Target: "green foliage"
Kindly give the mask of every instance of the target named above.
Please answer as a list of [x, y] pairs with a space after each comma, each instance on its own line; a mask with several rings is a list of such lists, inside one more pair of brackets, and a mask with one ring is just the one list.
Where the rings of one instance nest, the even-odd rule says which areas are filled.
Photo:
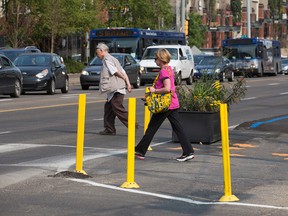
[[67, 68], [67, 72], [70, 73], [80, 73], [85, 66], [82, 62], [77, 62], [71, 59], [65, 59], [64, 61]]
[[274, 16], [280, 16], [281, 13], [282, 3], [284, 1], [280, 0], [269, 0], [268, 3], [269, 9], [270, 7], [271, 15]]
[[[98, 12], [102, 10], [101, 0], [80, 0], [82, 1], [76, 0], [8, 0], [4, 7], [4, 13], [7, 18], [3, 23], [5, 31], [1, 33], [7, 36], [9, 44], [14, 47], [29, 45], [39, 45], [43, 40], [50, 41], [50, 50], [52, 53], [55, 39], [61, 36], [65, 36], [73, 33], [83, 34], [84, 32], [101, 25], [98, 16], [101, 16]], [[17, 9], [15, 14], [15, 8]]]
[[191, 88], [185, 85], [181, 85], [176, 88], [177, 94], [180, 104], [180, 109], [186, 111], [193, 111], [214, 112], [219, 111], [220, 107], [220, 103], [226, 103], [229, 109], [230, 105], [234, 103], [238, 103], [241, 98], [244, 98], [246, 89], [246, 82], [244, 78], [238, 78], [235, 84], [229, 85], [221, 85], [220, 82], [212, 78], [208, 79], [204, 75], [194, 84], [195, 85]]
[[113, 27], [135, 27], [139, 28], [162, 29], [168, 29], [172, 27], [173, 19], [173, 15], [172, 8], [167, 0], [157, 0], [159, 1], [151, 0], [125, 0], [127, 1], [119, 0], [106, 0], [105, 6], [108, 11], [111, 18], [108, 22], [108, 26]]
[[241, 0], [232, 0], [231, 3], [231, 9], [233, 17], [233, 22], [241, 22], [242, 16], [242, 11]]
[[202, 47], [202, 43], [203, 43], [205, 39], [206, 27], [205, 28], [202, 24], [202, 20], [201, 15], [197, 14], [192, 12], [192, 13], [189, 14], [189, 25], [188, 36], [189, 34], [188, 41], [188, 45], [192, 47], [194, 45], [197, 47]]

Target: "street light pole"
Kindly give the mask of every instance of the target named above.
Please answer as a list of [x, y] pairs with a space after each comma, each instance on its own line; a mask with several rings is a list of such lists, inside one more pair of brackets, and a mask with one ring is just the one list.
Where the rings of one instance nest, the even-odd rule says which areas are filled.
[[185, 24], [185, 0], [181, 0], [181, 22], [182, 32], [186, 31], [185, 30], [184, 28]]
[[251, 29], [250, 14], [250, 8], [251, 4], [250, 6], [250, 0], [246, 0], [247, 8], [247, 37], [250, 38], [251, 36]]

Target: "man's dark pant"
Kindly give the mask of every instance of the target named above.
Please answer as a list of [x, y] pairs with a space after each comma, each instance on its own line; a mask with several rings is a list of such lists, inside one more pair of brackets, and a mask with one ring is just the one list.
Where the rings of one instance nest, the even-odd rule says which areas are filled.
[[116, 133], [115, 122], [115, 121], [116, 115], [120, 121], [127, 127], [128, 127], [128, 113], [125, 109], [123, 105], [124, 95], [120, 93], [116, 92], [113, 97], [109, 102], [107, 101], [104, 106], [104, 128], [110, 132]]

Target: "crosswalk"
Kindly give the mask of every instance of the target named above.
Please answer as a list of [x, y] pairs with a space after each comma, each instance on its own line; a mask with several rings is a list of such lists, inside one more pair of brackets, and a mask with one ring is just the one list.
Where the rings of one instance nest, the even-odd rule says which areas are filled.
[[[68, 170], [75, 166], [76, 158], [76, 146], [62, 145], [41, 144], [17, 143], [0, 143], [0, 189], [16, 183], [23, 181], [36, 175], [40, 175], [47, 171], [51, 172], [59, 172]], [[109, 149], [89, 147], [84, 147], [84, 153], [83, 162], [90, 160], [101, 158], [124, 153], [128, 150], [124, 149]], [[39, 155], [39, 148], [44, 150], [48, 147], [51, 148], [55, 148], [55, 152], [61, 152], [61, 149], [66, 149], [63, 154], [59, 153], [56, 155], [47, 156], [43, 157], [44, 156]], [[23, 161], [20, 160], [15, 163], [15, 153], [19, 153], [22, 154], [21, 151], [27, 153], [29, 149], [29, 154], [27, 157], [23, 157]], [[9, 155], [14, 158], [13, 162], [9, 162]], [[29, 160], [26, 158], [32, 158]]]

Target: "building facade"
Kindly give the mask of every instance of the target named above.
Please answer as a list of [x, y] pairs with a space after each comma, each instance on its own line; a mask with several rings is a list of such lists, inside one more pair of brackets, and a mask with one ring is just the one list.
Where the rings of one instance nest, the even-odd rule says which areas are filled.
[[[266, 39], [287, 40], [287, 19], [286, 0], [282, 0], [282, 7], [279, 13], [281, 15], [273, 17], [269, 8], [268, 7], [268, 0], [234, 0], [241, 2], [241, 20], [236, 22], [234, 21], [231, 9], [232, 0], [216, 0], [214, 8], [209, 8], [210, 0], [184, 0], [185, 4], [185, 17], [188, 17], [189, 13], [194, 12], [200, 14], [202, 17], [202, 24], [207, 27], [206, 37], [202, 47], [206, 49], [217, 49], [221, 47], [221, 40], [228, 38], [237, 38], [243, 36], [247, 36], [248, 32], [247, 25], [247, 2], [250, 2], [250, 15], [251, 37], [266, 38]], [[176, 29], [180, 31], [184, 29], [181, 28], [182, 23], [180, 18], [181, 14], [181, 6], [182, 0], [170, 0], [171, 5], [175, 7], [176, 19]]]

